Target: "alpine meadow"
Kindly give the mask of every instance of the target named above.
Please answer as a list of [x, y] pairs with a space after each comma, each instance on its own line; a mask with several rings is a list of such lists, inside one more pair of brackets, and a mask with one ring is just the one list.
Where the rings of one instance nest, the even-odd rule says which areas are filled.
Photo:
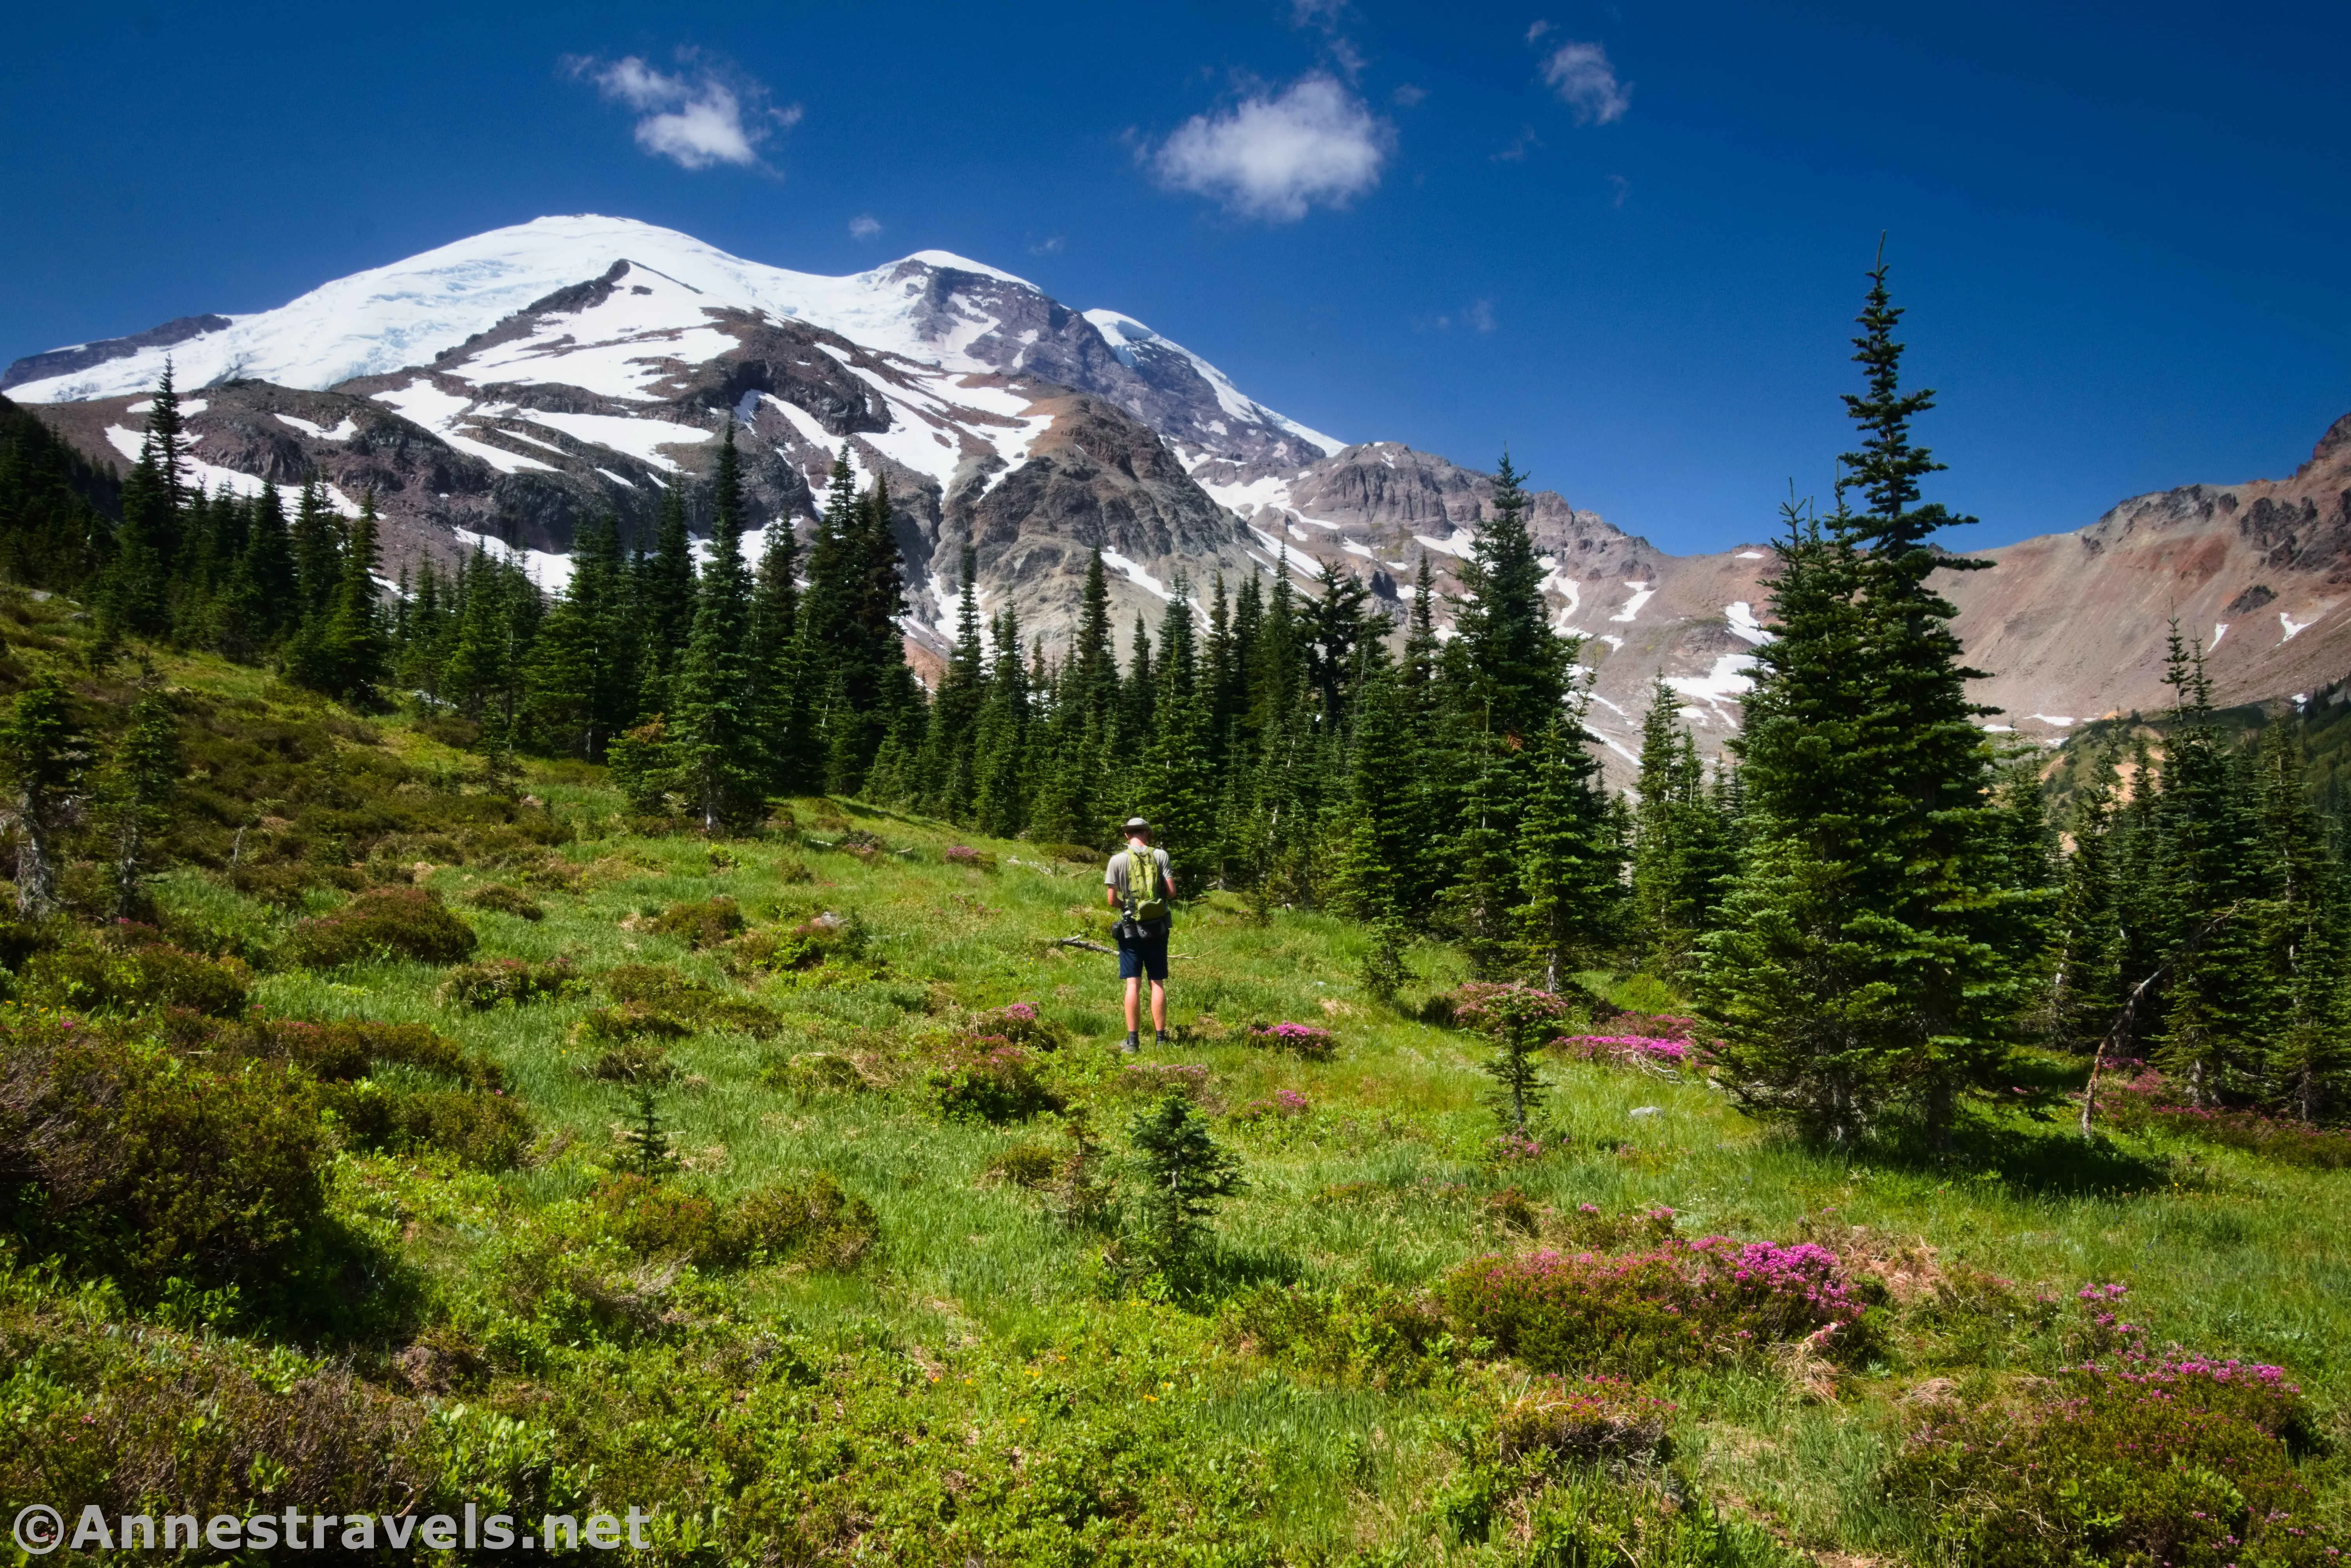
[[[199, 455], [167, 364], [126, 470], [0, 401], [0, 771], [14, 869], [0, 1038], [0, 1501], [63, 1511], [62, 1560], [261, 1561], [279, 1547], [472, 1563], [555, 1523], [627, 1519], [632, 1559], [696, 1564], [2197, 1565], [2329, 1563], [2351, 1545], [2351, 1277], [2338, 1235], [2351, 1165], [2351, 910], [2338, 726], [2326, 702], [2220, 704], [2196, 628], [2170, 625], [2167, 703], [2031, 741], [1971, 692], [1954, 538], [1884, 260], [1866, 277], [1834, 494], [1782, 507], [1728, 738], [1665, 677], [1614, 762], [1591, 715], [1603, 645], [1553, 608], [1562, 566], [1506, 454], [1442, 582], [1425, 547], [1407, 581], [1367, 581], [1344, 554], [1173, 574], [1130, 627], [1113, 590], [1150, 575], [1097, 535], [1050, 637], [983, 582], [1013, 536], [977, 528], [937, 566], [955, 612], [935, 657], [913, 638], [904, 488], [845, 434], [805, 527], [753, 494], [758, 388], [713, 392], [703, 466], [667, 465], [580, 528], [552, 587], [512, 545], [388, 550], [383, 497], [310, 471], [239, 485]], [[1175, 865], [1171, 1041], [1124, 1054], [1102, 868], [1137, 814]]]

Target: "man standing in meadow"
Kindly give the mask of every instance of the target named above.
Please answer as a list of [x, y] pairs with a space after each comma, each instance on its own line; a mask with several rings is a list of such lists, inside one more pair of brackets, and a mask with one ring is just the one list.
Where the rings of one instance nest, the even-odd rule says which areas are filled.
[[1139, 1051], [1140, 987], [1146, 975], [1151, 984], [1151, 1009], [1156, 1044], [1166, 1044], [1166, 981], [1173, 883], [1167, 852], [1151, 846], [1149, 823], [1136, 816], [1124, 823], [1128, 847], [1112, 856], [1105, 871], [1106, 903], [1122, 916], [1114, 929], [1124, 991], [1126, 1034], [1123, 1050], [1130, 1054]]

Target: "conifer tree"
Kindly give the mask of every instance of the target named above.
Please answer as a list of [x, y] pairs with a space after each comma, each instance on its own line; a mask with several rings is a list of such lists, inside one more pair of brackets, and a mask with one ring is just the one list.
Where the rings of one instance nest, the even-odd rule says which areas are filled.
[[62, 837], [76, 807], [89, 757], [82, 727], [74, 716], [69, 695], [55, 676], [42, 675], [22, 689], [0, 727], [0, 786], [5, 786], [8, 822], [17, 840], [16, 894], [18, 914], [30, 920], [43, 919], [56, 908]]
[[342, 580], [341, 527], [317, 481], [305, 482], [298, 500], [291, 543], [297, 583], [297, 623], [314, 628], [322, 625], [328, 615], [336, 589]]
[[976, 591], [977, 551], [967, 543], [961, 551], [961, 589], [958, 603], [956, 640], [929, 707], [928, 724], [917, 768], [920, 798], [927, 810], [960, 824], [972, 821], [978, 791], [977, 745], [978, 722], [987, 696], [987, 666]]
[[2199, 649], [2183, 641], [2174, 624], [2166, 680], [2175, 689], [2175, 706], [2156, 818], [2161, 836], [2161, 897], [2174, 925], [2155, 1062], [2199, 1107], [2260, 1099], [2270, 996], [2259, 937], [2265, 883], [2260, 831], [2249, 784], [2211, 718], [2209, 685]]
[[2274, 880], [2258, 931], [2273, 995], [2264, 1073], [2264, 1103], [2309, 1124], [2336, 1117], [2351, 1096], [2351, 919], [2347, 917], [2343, 870], [2310, 800], [2303, 761], [2302, 719], [2296, 714], [2272, 725], [2262, 736], [2257, 805], [2263, 859]]
[[1485, 521], [1460, 575], [1468, 595], [1457, 604], [1455, 641], [1467, 678], [1462, 695], [1486, 735], [1526, 739], [1541, 733], [1559, 712], [1567, 691], [1568, 648], [1551, 628], [1541, 586], [1545, 574], [1527, 530], [1525, 514], [1531, 502], [1506, 452], [1497, 470], [1492, 517]]
[[1136, 1114], [1129, 1127], [1139, 1178], [1138, 1204], [1145, 1244], [1165, 1267], [1181, 1266], [1196, 1255], [1218, 1200], [1245, 1189], [1238, 1161], [1214, 1141], [1207, 1120], [1181, 1095], [1168, 1094], [1155, 1108]]
[[116, 746], [102, 784], [102, 796], [114, 843], [115, 918], [136, 918], [144, 906], [143, 880], [155, 868], [155, 845], [169, 827], [168, 806], [175, 791], [182, 767], [173, 713], [167, 695], [151, 676], [132, 707], [127, 727]]
[[1927, 585], [1933, 570], [1970, 566], [1929, 547], [1934, 531], [1965, 520], [1920, 501], [1919, 480], [1941, 467], [1908, 436], [1911, 419], [1933, 405], [1930, 392], [1904, 393], [1883, 261], [1875, 268], [1855, 344], [1867, 391], [1845, 399], [1864, 444], [1841, 458], [1842, 484], [1867, 500], [1867, 512], [1837, 511], [1824, 528], [1791, 515], [1773, 602], [1777, 636], [1758, 651], [1760, 676], [1747, 704], [1743, 778], [1759, 821], [1724, 931], [1710, 940], [1701, 991], [1729, 1041], [1724, 1055], [1747, 1102], [1839, 1138], [1907, 1108], [1938, 1142], [1947, 1135], [1960, 1095], [1996, 1081], [2025, 995], [2012, 954], [2038, 894], [2009, 885], [2010, 860], [1992, 800], [1993, 760], [1967, 695], [1950, 605]]
[[790, 518], [779, 518], [769, 529], [759, 566], [753, 606], [754, 674], [762, 739], [769, 765], [768, 789], [776, 794], [794, 794], [812, 787], [818, 780], [810, 753], [811, 714], [801, 620], [798, 542]]
[[486, 740], [495, 747], [510, 745], [511, 698], [522, 683], [514, 632], [517, 616], [511, 599], [517, 592], [530, 591], [516, 570], [488, 556], [485, 546], [478, 545], [465, 570], [450, 650], [440, 674], [441, 690], [463, 716], [482, 725]]
[[1109, 770], [1115, 739], [1119, 681], [1110, 629], [1107, 577], [1099, 549], [1090, 560], [1081, 591], [1080, 619], [1055, 694], [1046, 738], [1045, 778], [1041, 780], [1034, 812], [1036, 830], [1047, 839], [1090, 843], [1101, 841], [1111, 808]]
[[354, 702], [372, 703], [386, 674], [388, 648], [380, 606], [378, 528], [372, 490], [363, 496], [359, 517], [350, 524], [341, 558], [341, 574], [320, 641], [321, 669], [328, 674], [326, 689]]
[[675, 485], [664, 494], [657, 517], [653, 552], [642, 559], [636, 593], [641, 636], [640, 710], [661, 713], [670, 706], [669, 684], [691, 634], [695, 618], [695, 570], [683, 487]]
[[1621, 884], [1625, 856], [1615, 812], [1599, 781], [1599, 767], [1584, 742], [1581, 702], [1552, 720], [1535, 740], [1533, 765], [1517, 844], [1518, 889], [1523, 899], [1515, 908], [1524, 944], [1543, 974], [1545, 988], [1559, 993], [1575, 960], [1594, 961], [1621, 934], [1624, 896]]
[[2123, 933], [2116, 859], [2120, 848], [2114, 759], [2110, 749], [2087, 758], [2066, 819], [2073, 847], [2060, 872], [2051, 949], [2049, 1034], [2060, 1049], [2094, 1053], [2111, 1030], [2122, 1001]]
[[979, 716], [975, 748], [977, 780], [977, 816], [981, 831], [998, 838], [1015, 838], [1027, 828], [1031, 784], [1029, 750], [1032, 719], [1032, 682], [1024, 665], [1020, 627], [1016, 612], [1008, 608], [994, 622], [995, 662]]
[[677, 670], [672, 746], [679, 786], [709, 834], [749, 815], [760, 804], [765, 769], [753, 702], [752, 655], [749, 643], [751, 583], [738, 550], [744, 505], [732, 423], [723, 437], [715, 485], [712, 552], [698, 586], [692, 637]]
[[109, 633], [161, 636], [171, 630], [173, 571], [181, 549], [182, 500], [179, 479], [184, 444], [169, 361], [150, 403], [141, 453], [122, 487], [122, 519], [115, 532], [113, 556], [99, 596], [99, 613]]
[[1690, 959], [1698, 936], [1711, 925], [1722, 883], [1732, 868], [1728, 827], [1716, 794], [1708, 787], [1692, 733], [1680, 720], [1679, 698], [1660, 680], [1644, 720], [1634, 812], [1630, 916], [1633, 929], [1652, 965], [1666, 975], [1677, 975]]

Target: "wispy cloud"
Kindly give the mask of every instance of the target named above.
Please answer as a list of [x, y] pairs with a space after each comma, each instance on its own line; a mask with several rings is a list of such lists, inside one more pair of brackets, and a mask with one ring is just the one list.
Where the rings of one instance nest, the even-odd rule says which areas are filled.
[[1510, 144], [1490, 155], [1490, 162], [1524, 162], [1531, 151], [1542, 147], [1543, 143], [1531, 126], [1522, 126], [1520, 132]]
[[648, 154], [666, 158], [691, 171], [724, 164], [751, 168], [761, 164], [759, 150], [776, 131], [797, 123], [802, 112], [799, 104], [773, 107], [765, 86], [717, 65], [695, 50], [678, 50], [679, 70], [674, 74], [655, 68], [640, 57], [629, 56], [609, 62], [591, 57], [566, 57], [561, 64], [568, 76], [592, 83], [605, 99], [635, 113], [634, 140]]
[[1450, 331], [1456, 327], [1482, 335], [1495, 332], [1498, 323], [1491, 298], [1482, 298], [1473, 300], [1458, 310], [1443, 313], [1416, 322], [1416, 327], [1423, 330]]
[[1392, 99], [1398, 107], [1408, 109], [1416, 107], [1428, 97], [1427, 89], [1411, 83], [1405, 83], [1396, 87], [1391, 94]]
[[[1630, 107], [1631, 86], [1619, 80], [1603, 46], [1596, 43], [1568, 42], [1546, 56], [1541, 66], [1541, 77], [1573, 111], [1579, 124], [1605, 125], [1623, 118]], [[1530, 42], [1541, 35], [1537, 30], [1530, 33]]]
[[1030, 254], [1040, 256], [1058, 254], [1065, 248], [1065, 235], [1055, 234], [1031, 244], [1028, 247]]
[[883, 225], [871, 214], [860, 214], [851, 219], [847, 226], [849, 234], [854, 238], [862, 241], [875, 238], [883, 232]]
[[1612, 173], [1606, 176], [1612, 191], [1612, 208], [1622, 209], [1629, 194], [1629, 182], [1624, 175]]
[[1279, 222], [1298, 222], [1315, 204], [1337, 208], [1376, 185], [1395, 142], [1394, 127], [1377, 117], [1344, 85], [1328, 74], [1311, 73], [1275, 96], [1256, 89], [1225, 111], [1194, 116], [1155, 149], [1145, 147], [1142, 153], [1164, 185], [1218, 199], [1236, 214]]

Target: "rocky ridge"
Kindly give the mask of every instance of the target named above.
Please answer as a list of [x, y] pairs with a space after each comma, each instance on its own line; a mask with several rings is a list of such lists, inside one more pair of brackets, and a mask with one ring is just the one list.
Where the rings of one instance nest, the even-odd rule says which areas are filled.
[[[1302, 589], [1332, 561], [1398, 602], [1423, 558], [1449, 591], [1492, 502], [1491, 476], [1393, 442], [1341, 443], [1250, 400], [1210, 362], [1121, 312], [1071, 309], [1015, 276], [939, 251], [839, 279], [767, 267], [648, 224], [576, 216], [537, 220], [331, 283], [273, 312], [184, 318], [143, 334], [31, 355], [6, 371], [8, 392], [99, 459], [133, 458], [148, 392], [168, 354], [179, 372], [197, 482], [238, 489], [322, 477], [339, 506], [374, 491], [392, 561], [483, 547], [518, 554], [548, 587], [561, 582], [575, 529], [607, 508], [643, 539], [666, 489], [682, 485], [694, 505], [726, 423], [736, 422], [756, 517], [806, 528], [836, 454], [889, 483], [910, 571], [909, 643], [923, 656], [944, 647], [963, 545], [976, 547], [983, 608], [1014, 607], [1050, 643], [1073, 623], [1083, 566], [1095, 548], [1113, 568], [1121, 628], [1160, 608], [1179, 582], [1287, 568]], [[2341, 679], [2351, 661], [2351, 418], [2288, 480], [2184, 488], [2124, 502], [2090, 528], [1985, 552], [1990, 569], [1945, 578], [1995, 727], [2053, 743], [2084, 719], [2162, 704], [2161, 655], [2171, 616], [2208, 641], [2223, 700], [2272, 700]], [[1768, 548], [1675, 558], [1542, 490], [1531, 515], [1557, 627], [1583, 636], [1593, 730], [1623, 776], [1654, 681], [1666, 679], [1710, 750], [1732, 731], [1768, 602]]]

